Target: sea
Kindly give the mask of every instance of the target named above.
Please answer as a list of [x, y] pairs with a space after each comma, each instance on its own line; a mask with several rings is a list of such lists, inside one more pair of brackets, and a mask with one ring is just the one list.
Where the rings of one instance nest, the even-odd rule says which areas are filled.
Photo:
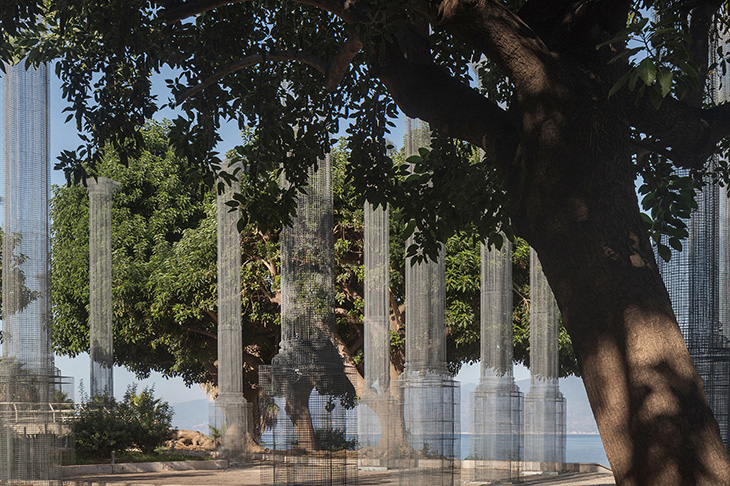
[[[608, 467], [609, 465], [601, 439], [598, 434], [566, 434], [566, 462], [573, 463], [595, 463], [604, 465]], [[463, 460], [471, 454], [471, 434], [461, 434], [460, 457]]]

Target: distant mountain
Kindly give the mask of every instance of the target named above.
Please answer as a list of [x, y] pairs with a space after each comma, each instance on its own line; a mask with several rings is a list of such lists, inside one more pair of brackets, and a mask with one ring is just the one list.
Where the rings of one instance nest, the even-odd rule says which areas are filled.
[[207, 434], [210, 432], [208, 426], [210, 402], [205, 399], [200, 399], [189, 401], [170, 404], [174, 410], [172, 422], [173, 428], [184, 430], [192, 430], [201, 432]]
[[[565, 379], [560, 379], [560, 389], [566, 399], [567, 413], [567, 424], [566, 429], [568, 434], [597, 434], [598, 430], [590, 407], [582, 380], [573, 376]], [[466, 433], [472, 431], [473, 419], [471, 409], [471, 395], [476, 387], [476, 383], [461, 383], [461, 404], [460, 408], [461, 418], [461, 432]], [[515, 382], [524, 394], [529, 390], [530, 380], [526, 379]]]

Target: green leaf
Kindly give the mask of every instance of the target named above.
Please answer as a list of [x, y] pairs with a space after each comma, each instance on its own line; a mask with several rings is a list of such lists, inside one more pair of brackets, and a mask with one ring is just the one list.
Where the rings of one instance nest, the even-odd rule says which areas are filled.
[[609, 91], [608, 96], [609, 99], [626, 83], [630, 76], [630, 71], [627, 71], [627, 72], [623, 74], [611, 88]]
[[659, 85], [661, 94], [662, 97], [666, 97], [671, 90], [672, 82], [674, 73], [671, 71], [664, 70], [666, 71], [659, 71], [657, 75], [657, 81]]
[[644, 82], [646, 86], [650, 85], [655, 81], [657, 73], [657, 69], [652, 60], [647, 57], [641, 62], [637, 68], [638, 75]]
[[671, 258], [671, 252], [670, 248], [665, 245], [661, 244], [658, 244], [657, 249], [659, 256], [666, 262], [668, 262]]
[[660, 94], [659, 90], [653, 87], [649, 89], [648, 93], [650, 101], [654, 107], [654, 108], [658, 110], [663, 102], [663, 98]]
[[678, 238], [674, 237], [670, 237], [668, 241], [670, 246], [677, 251], [681, 251], [682, 250], [682, 246], [681, 242]]
[[412, 220], [408, 222], [403, 231], [403, 239], [406, 239], [412, 235], [415, 229], [416, 224], [415, 220]]

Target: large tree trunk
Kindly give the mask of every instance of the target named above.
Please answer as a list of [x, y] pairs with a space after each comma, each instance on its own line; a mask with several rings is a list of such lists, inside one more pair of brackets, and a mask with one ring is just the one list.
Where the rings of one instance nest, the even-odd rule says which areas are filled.
[[285, 390], [285, 411], [287, 415], [292, 422], [297, 438], [297, 447], [307, 451], [315, 451], [317, 447], [311, 413], [309, 407], [309, 400], [311, 393], [314, 388], [314, 384], [305, 378], [300, 381], [295, 383], [287, 383]]
[[518, 232], [536, 249], [560, 307], [564, 323], [571, 336], [588, 395], [618, 486], [730, 485], [730, 458], [720, 439], [719, 429], [706, 400], [703, 385], [686, 347], [659, 272], [638, 207], [628, 141], [628, 129], [610, 114], [610, 107], [571, 95], [571, 102], [549, 107], [533, 99], [523, 117], [524, 135], [516, 162], [520, 175], [513, 175], [508, 186], [515, 202], [514, 222]]

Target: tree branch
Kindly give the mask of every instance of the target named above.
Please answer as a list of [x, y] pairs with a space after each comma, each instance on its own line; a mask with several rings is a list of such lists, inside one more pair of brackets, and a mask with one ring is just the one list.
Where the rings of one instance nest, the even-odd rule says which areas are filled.
[[511, 161], [517, 145], [517, 136], [516, 131], [507, 113], [495, 103], [485, 98], [475, 90], [451, 76], [448, 72], [437, 66], [417, 64], [405, 58], [394, 44], [386, 43], [384, 57], [374, 54], [377, 60], [371, 63], [373, 73], [380, 78], [403, 111], [410, 117], [423, 119], [445, 134], [470, 142], [480, 147], [497, 162], [507, 163]]
[[327, 66], [321, 59], [311, 54], [300, 51], [290, 50], [283, 51], [274, 51], [269, 53], [249, 55], [238, 61], [228, 65], [199, 83], [176, 96], [176, 101], [177, 105], [211, 85], [216, 83], [226, 76], [244, 68], [266, 61], [297, 61], [313, 67], [323, 74], [327, 74]]
[[445, 29], [456, 37], [480, 51], [496, 63], [507, 75], [523, 95], [536, 95], [549, 86], [551, 81], [547, 68], [557, 60], [544, 43], [526, 23], [503, 5], [493, 0], [443, 0], [436, 5], [432, 14], [435, 18], [435, 24]]
[[697, 90], [693, 90], [686, 96], [685, 100], [690, 106], [701, 107], [705, 97], [704, 89], [708, 73], [710, 41], [710, 35], [713, 25], [713, 18], [718, 9], [722, 5], [722, 0], [710, 0], [701, 2], [692, 8], [690, 19], [690, 32], [691, 42], [689, 46], [689, 50], [692, 56], [700, 67], [698, 84], [701, 88]]
[[334, 91], [344, 76], [348, 69], [352, 60], [363, 47], [363, 44], [356, 33], [346, 40], [334, 58], [330, 62], [326, 72], [325, 87], [328, 91]]
[[215, 340], [217, 340], [217, 335], [209, 332], [198, 329], [188, 326], [183, 326], [183, 329], [188, 332], [205, 336]]
[[651, 147], [643, 146], [655, 152], [667, 155], [677, 166], [685, 168], [702, 168], [706, 161], [716, 150], [717, 143], [730, 135], [730, 103], [707, 109], [697, 108], [671, 97], [666, 97], [658, 110], [653, 107], [647, 97], [643, 98], [637, 106], [633, 101], [633, 93], [625, 91], [619, 96], [625, 97], [624, 104], [627, 110], [626, 115], [627, 120], [640, 131], [652, 138]]

